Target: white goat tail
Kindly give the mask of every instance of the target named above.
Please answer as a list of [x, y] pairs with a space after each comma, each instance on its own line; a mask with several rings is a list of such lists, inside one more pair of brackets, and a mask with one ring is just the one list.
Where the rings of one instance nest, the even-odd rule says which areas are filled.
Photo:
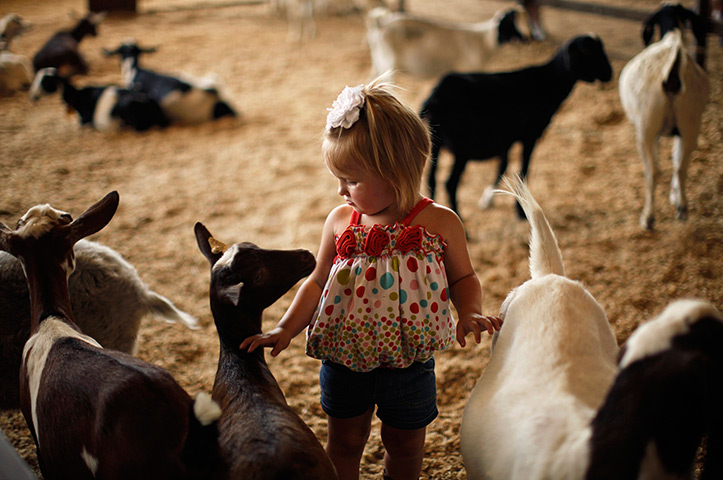
[[508, 194], [514, 196], [522, 207], [531, 227], [529, 247], [530, 251], [530, 270], [531, 278], [537, 278], [549, 274], [565, 275], [562, 257], [556, 238], [540, 206], [532, 196], [526, 183], [517, 175], [514, 181], [505, 176], [503, 184], [506, 189], [496, 190], [495, 193], [502, 194]]
[[199, 392], [195, 398], [194, 405], [194, 414], [202, 426], [207, 426], [217, 421], [220, 417], [222, 412], [220, 407], [217, 402], [215, 402], [209, 394], [205, 392]]

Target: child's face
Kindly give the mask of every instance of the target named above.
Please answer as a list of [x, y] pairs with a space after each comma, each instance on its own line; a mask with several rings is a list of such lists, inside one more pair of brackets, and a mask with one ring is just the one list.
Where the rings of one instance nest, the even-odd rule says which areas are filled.
[[332, 174], [338, 179], [339, 184], [338, 191], [339, 195], [343, 197], [348, 204], [361, 214], [370, 216], [383, 212], [396, 204], [396, 199], [393, 188], [385, 181], [377, 175], [360, 170], [354, 169], [342, 171], [335, 168], [327, 163], [327, 166]]

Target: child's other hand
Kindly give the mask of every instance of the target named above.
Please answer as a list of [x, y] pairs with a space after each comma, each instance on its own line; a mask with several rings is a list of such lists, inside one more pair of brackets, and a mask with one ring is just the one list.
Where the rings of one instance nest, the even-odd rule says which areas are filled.
[[259, 347], [272, 347], [271, 354], [274, 358], [283, 350], [287, 348], [290, 343], [292, 336], [284, 329], [278, 327], [266, 333], [259, 334], [248, 337], [240, 344], [239, 348], [243, 350], [246, 349], [250, 353], [257, 349]]
[[476, 314], [471, 314], [459, 320], [457, 324], [457, 340], [461, 347], [466, 347], [466, 337], [469, 333], [473, 333], [475, 341], [478, 345], [481, 341], [481, 335], [483, 330], [486, 330], [491, 336], [495, 330], [500, 330], [503, 322], [499, 317]]

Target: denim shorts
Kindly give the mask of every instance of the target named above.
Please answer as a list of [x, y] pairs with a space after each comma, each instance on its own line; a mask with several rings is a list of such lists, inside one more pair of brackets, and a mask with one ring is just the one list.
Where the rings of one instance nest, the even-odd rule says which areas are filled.
[[388, 368], [380, 367], [368, 372], [355, 372], [342, 365], [326, 360], [322, 362], [320, 374], [321, 396], [321, 406], [326, 414], [334, 418], [352, 418], [363, 414], [376, 405], [377, 409], [376, 415], [385, 424], [398, 429], [411, 430], [426, 427], [438, 416], [436, 401], [436, 385], [434, 368], [435, 364], [433, 358], [424, 363], [416, 362], [406, 368]]

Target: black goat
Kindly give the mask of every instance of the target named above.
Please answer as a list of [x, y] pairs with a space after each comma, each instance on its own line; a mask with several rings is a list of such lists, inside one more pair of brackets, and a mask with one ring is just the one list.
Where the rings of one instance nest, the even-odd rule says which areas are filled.
[[158, 103], [143, 92], [124, 89], [114, 85], [98, 86], [89, 86], [79, 89], [73, 86], [67, 78], [60, 76], [54, 67], [40, 70], [30, 90], [31, 99], [36, 100], [41, 96], [51, 94], [62, 88], [62, 97], [70, 110], [75, 110], [79, 115], [81, 125], [90, 125], [97, 130], [114, 132], [124, 127], [131, 127], [137, 131], [145, 131], [154, 126], [166, 127], [169, 122]]
[[[564, 44], [548, 63], [515, 71], [496, 73], [450, 73], [442, 78], [423, 105], [420, 115], [429, 123], [432, 136], [431, 162], [428, 180], [430, 195], [434, 197], [436, 185], [436, 172], [438, 157], [442, 147], [449, 149], [454, 156], [454, 166], [446, 184], [451, 208], [458, 212], [456, 196], [457, 187], [468, 160], [485, 160], [496, 156], [500, 158], [497, 178], [480, 201], [486, 207], [491, 205], [492, 194], [506, 170], [509, 150], [515, 142], [521, 142], [523, 147], [520, 177], [525, 180], [534, 147], [560, 105], [569, 95], [577, 81], [593, 82], [599, 80], [606, 82], [612, 78], [612, 70], [601, 40], [597, 36], [583, 35], [573, 38]], [[524, 213], [518, 203], [517, 208], [519, 218], [524, 218]]]
[[65, 77], [77, 74], [86, 74], [89, 66], [79, 51], [79, 43], [86, 35], [97, 36], [97, 27], [105, 17], [105, 13], [96, 13], [90, 12], [78, 21], [73, 29], [59, 31], [52, 36], [35, 55], [33, 59], [33, 66], [36, 72], [44, 68], [55, 67]]
[[299, 280], [314, 270], [315, 260], [312, 254], [305, 250], [267, 250], [247, 242], [227, 246], [212, 237], [207, 228], [202, 223], [196, 223], [194, 230], [199, 249], [211, 265], [211, 278], [209, 291], [210, 305], [220, 342], [219, 362], [213, 387], [213, 399], [220, 405], [222, 412], [219, 422], [219, 444], [224, 463], [223, 472], [220, 478], [266, 480], [338, 480], [334, 466], [313, 432], [287, 403], [283, 393], [267, 365], [262, 348], [251, 353], [238, 347], [247, 337], [261, 333], [262, 311], [280, 298]]
[[705, 68], [706, 35], [707, 34], [706, 23], [699, 15], [679, 4], [664, 4], [649, 17], [645, 20], [642, 35], [643, 41], [646, 47], [650, 45], [654, 40], [655, 29], [658, 28], [659, 32], [659, 39], [663, 38], [667, 32], [676, 29], [683, 31], [686, 24], [690, 26], [696, 41], [696, 61], [701, 67]]

